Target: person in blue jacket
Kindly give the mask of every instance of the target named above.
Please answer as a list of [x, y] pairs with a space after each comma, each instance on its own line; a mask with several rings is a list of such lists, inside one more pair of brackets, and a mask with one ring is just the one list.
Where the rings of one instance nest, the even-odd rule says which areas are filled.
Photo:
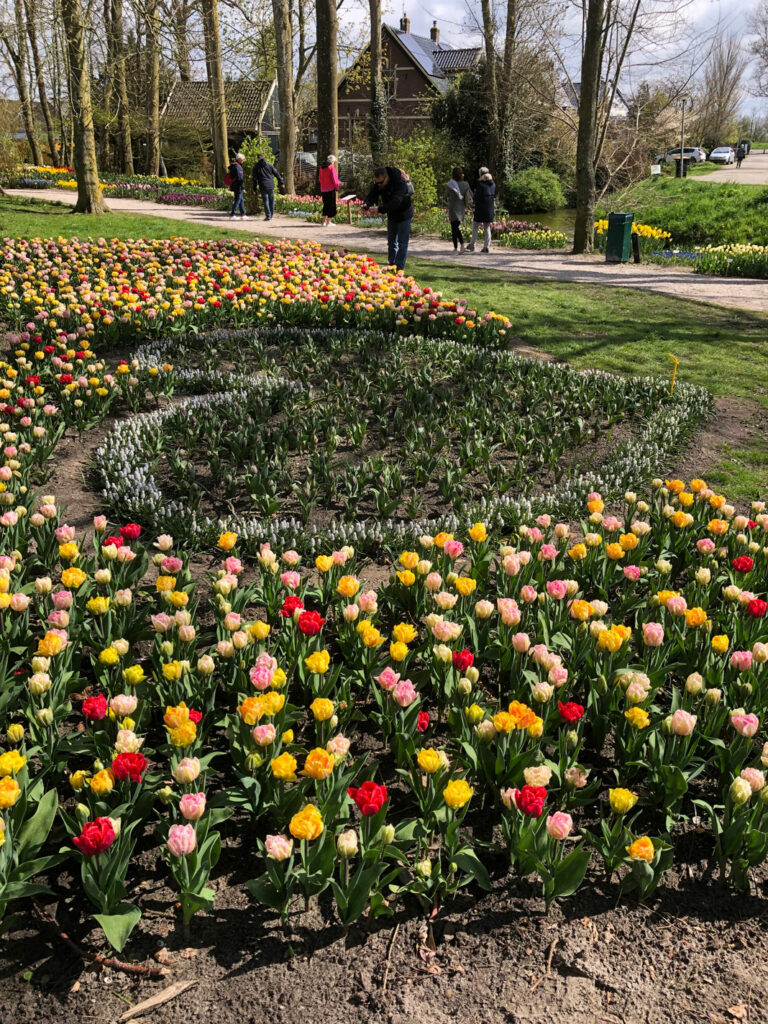
[[379, 167], [374, 172], [374, 183], [364, 202], [364, 210], [377, 205], [378, 212], [387, 216], [388, 255], [389, 263], [401, 271], [405, 268], [412, 218], [414, 213], [413, 200], [413, 187], [407, 175], [396, 167]]
[[244, 175], [243, 171], [244, 157], [243, 153], [238, 153], [233, 162], [228, 169], [231, 180], [230, 188], [233, 193], [233, 203], [230, 216], [230, 219], [236, 219], [236, 215], [238, 211], [242, 220], [247, 220], [244, 201]]

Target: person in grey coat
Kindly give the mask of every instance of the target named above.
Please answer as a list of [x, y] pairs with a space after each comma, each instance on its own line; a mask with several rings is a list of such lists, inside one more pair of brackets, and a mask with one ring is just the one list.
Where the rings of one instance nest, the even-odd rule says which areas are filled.
[[449, 220], [451, 225], [453, 248], [454, 252], [460, 251], [462, 254], [465, 250], [464, 238], [461, 230], [461, 226], [467, 211], [467, 206], [472, 203], [473, 195], [469, 183], [465, 180], [463, 168], [457, 166], [452, 169], [452, 177], [445, 185], [445, 198], [447, 203]]

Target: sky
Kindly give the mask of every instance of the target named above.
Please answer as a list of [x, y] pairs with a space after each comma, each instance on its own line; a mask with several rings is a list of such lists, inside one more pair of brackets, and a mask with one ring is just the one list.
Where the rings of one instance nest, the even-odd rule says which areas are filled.
[[[440, 40], [457, 47], [479, 44], [479, 32], [471, 36], [466, 27], [471, 20], [470, 7], [479, 9], [479, 3], [450, 3], [445, 0], [389, 0], [385, 5], [385, 22], [397, 26], [404, 9], [411, 22], [411, 32], [428, 37], [431, 24], [436, 20], [441, 33]], [[713, 30], [719, 22], [729, 34], [739, 37], [743, 36], [748, 45], [748, 17], [758, 6], [759, 0], [692, 0], [687, 14], [696, 31], [707, 32]], [[743, 113], [761, 112], [768, 108], [768, 98], [746, 95], [742, 104]]]

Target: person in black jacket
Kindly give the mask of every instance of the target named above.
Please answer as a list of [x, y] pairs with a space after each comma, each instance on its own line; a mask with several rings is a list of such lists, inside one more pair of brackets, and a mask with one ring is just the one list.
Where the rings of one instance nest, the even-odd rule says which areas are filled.
[[482, 166], [479, 170], [479, 177], [474, 190], [474, 209], [472, 239], [471, 243], [467, 247], [467, 251], [474, 252], [480, 225], [484, 227], [484, 244], [481, 251], [485, 254], [489, 252], [491, 237], [491, 225], [494, 220], [496, 185], [488, 168]]
[[374, 172], [374, 183], [364, 202], [364, 210], [376, 205], [379, 213], [387, 215], [388, 260], [390, 265], [394, 265], [399, 270], [404, 270], [406, 261], [413, 213], [413, 188], [407, 176], [400, 169], [391, 167], [379, 167]]
[[243, 168], [244, 158], [243, 154], [238, 153], [235, 159], [228, 169], [231, 179], [230, 189], [233, 193], [233, 203], [230, 216], [230, 219], [236, 219], [236, 214], [239, 210], [240, 219], [244, 220], [248, 219], [245, 212], [244, 197], [244, 177]]
[[281, 187], [284, 183], [283, 178], [274, 166], [266, 160], [264, 156], [260, 155], [254, 167], [252, 176], [254, 192], [258, 191], [261, 195], [265, 212], [265, 220], [270, 221], [274, 213], [274, 185], [275, 179]]

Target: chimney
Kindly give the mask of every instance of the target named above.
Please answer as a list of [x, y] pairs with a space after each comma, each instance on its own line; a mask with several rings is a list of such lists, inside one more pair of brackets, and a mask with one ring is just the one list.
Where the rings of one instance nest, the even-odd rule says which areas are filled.
[[435, 20], [430, 30], [430, 37], [431, 41], [435, 44], [439, 44], [440, 31], [437, 25], [437, 21]]
[[400, 31], [409, 35], [410, 31], [410, 21], [404, 11], [402, 18], [401, 18], [400, 22]]

